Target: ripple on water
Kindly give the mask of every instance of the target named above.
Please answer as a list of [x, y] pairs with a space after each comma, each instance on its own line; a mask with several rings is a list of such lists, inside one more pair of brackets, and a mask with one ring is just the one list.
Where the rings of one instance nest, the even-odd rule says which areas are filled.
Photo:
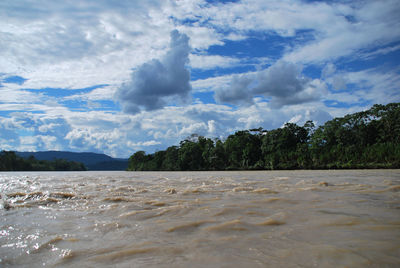
[[190, 266], [211, 267], [297, 267], [396, 267], [400, 262], [398, 251], [400, 216], [398, 212], [400, 201], [399, 171], [360, 171], [222, 172], [131, 172], [99, 173], [93, 172], [71, 173], [40, 173], [40, 176], [14, 173], [0, 175], [1, 203], [10, 205], [9, 210], [1, 209], [0, 238], [3, 242], [0, 247], [1, 265], [20, 267], [48, 265], [95, 267], [99, 266], [138, 267], [186, 267]]

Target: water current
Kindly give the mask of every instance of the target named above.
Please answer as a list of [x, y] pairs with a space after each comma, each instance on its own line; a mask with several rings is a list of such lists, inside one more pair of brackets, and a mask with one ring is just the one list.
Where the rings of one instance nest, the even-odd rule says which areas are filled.
[[20, 172], [0, 173], [1, 212], [0, 225], [0, 267], [192, 267], [400, 267], [400, 170], [344, 170], [332, 171], [172, 172]]

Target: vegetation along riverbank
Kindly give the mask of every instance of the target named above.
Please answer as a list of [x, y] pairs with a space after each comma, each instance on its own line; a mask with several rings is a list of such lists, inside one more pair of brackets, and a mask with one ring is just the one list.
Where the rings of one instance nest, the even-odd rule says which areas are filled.
[[180, 142], [180, 146], [172, 146], [163, 151], [158, 151], [152, 154], [147, 154], [143, 151], [136, 152], [130, 157], [128, 170], [169, 170], [173, 171], [188, 170], [243, 170], [310, 169], [377, 168], [400, 168], [400, 103], [393, 103], [386, 105], [374, 105], [371, 109], [331, 120], [316, 128], [311, 120], [307, 122], [301, 127], [293, 123], [287, 123], [281, 128], [270, 130], [254, 129], [239, 131], [229, 136], [224, 140], [206, 138], [198, 135], [194, 135]]

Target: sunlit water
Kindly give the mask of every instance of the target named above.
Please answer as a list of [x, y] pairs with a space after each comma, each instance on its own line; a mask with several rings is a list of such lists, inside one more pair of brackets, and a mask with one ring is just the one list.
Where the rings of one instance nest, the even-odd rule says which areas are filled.
[[101, 267], [105, 266], [122, 267], [400, 267], [400, 170], [353, 170], [347, 171], [208, 172], [82, 172], [0, 173], [1, 206], [0, 239], [0, 266], [33, 267], [45, 266], [70, 267]]

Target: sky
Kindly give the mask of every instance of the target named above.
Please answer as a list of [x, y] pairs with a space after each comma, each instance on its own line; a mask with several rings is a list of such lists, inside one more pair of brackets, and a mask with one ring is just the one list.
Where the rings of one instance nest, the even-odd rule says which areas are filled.
[[41, 0], [1, 0], [0, 5], [0, 150], [33, 151], [56, 150], [105, 153], [111, 156], [125, 158], [140, 150], [150, 153], [174, 145], [194, 133], [211, 138], [224, 138], [238, 130], [262, 127], [267, 130], [281, 127], [288, 122], [301, 125], [312, 119], [317, 126], [333, 118], [368, 109], [373, 105], [400, 102], [400, 0], [349, 1], [250, 0], [234, 1], [180, 0], [125, 0], [117, 1], [97, 0], [63, 1]]

